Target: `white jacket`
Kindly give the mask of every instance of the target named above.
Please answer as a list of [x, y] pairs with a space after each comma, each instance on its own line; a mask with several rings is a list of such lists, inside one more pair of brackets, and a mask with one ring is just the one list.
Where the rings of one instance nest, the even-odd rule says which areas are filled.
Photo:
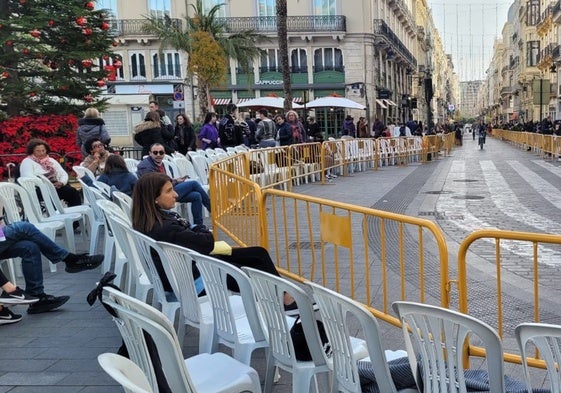
[[[39, 175], [45, 175], [46, 171], [39, 164], [28, 157], [23, 160], [20, 165], [20, 176], [25, 177], [33, 177]], [[56, 177], [59, 182], [66, 185], [68, 181], [68, 174], [56, 160], [50, 157], [49, 158], [56, 172]]]

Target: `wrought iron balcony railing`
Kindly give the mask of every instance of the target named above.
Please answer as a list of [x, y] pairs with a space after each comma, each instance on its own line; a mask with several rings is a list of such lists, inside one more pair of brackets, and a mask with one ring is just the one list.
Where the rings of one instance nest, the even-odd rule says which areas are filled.
[[374, 19], [374, 33], [375, 35], [383, 37], [410, 65], [415, 70], [417, 66], [417, 62], [415, 58], [402, 42], [387, 24], [384, 20], [380, 19]]
[[[144, 32], [144, 27], [148, 21], [145, 19], [112, 19], [107, 21], [111, 25], [111, 30], [116, 37], [122, 37], [134, 35], [135, 36], [141, 35], [150, 36], [156, 35]], [[172, 25], [180, 27], [182, 23], [181, 19], [171, 19]]]
[[[333, 15], [331, 16], [287, 16], [287, 32], [346, 32], [346, 17], [342, 15]], [[224, 24], [228, 33], [235, 33], [251, 30], [262, 33], [277, 33], [277, 16], [261, 16], [259, 17], [232, 17], [216, 18], [219, 22]]]

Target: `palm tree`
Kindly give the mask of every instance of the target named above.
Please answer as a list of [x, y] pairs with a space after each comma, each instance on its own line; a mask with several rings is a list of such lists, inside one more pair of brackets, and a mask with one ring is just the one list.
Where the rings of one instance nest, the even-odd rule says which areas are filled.
[[276, 0], [277, 26], [279, 45], [280, 58], [282, 69], [283, 86], [285, 98], [284, 105], [284, 110], [287, 111], [292, 109], [292, 99], [291, 84], [288, 51], [287, 24], [287, 0]]
[[[218, 17], [218, 13], [224, 4], [215, 5], [205, 14], [202, 0], [196, 0], [196, 4], [191, 4], [193, 15], [185, 17], [187, 23], [185, 28], [181, 25], [173, 23], [169, 16], [161, 17], [148, 17], [144, 30], [149, 33], [156, 34], [161, 41], [160, 50], [169, 47], [187, 52], [190, 62], [195, 37], [200, 36], [197, 32], [205, 33], [218, 44], [226, 58], [224, 60], [227, 65], [229, 58], [236, 60], [240, 67], [247, 70], [253, 59], [260, 55], [262, 50], [256, 44], [269, 38], [252, 30], [248, 30], [230, 34], [225, 20]], [[210, 81], [202, 77], [202, 72], [192, 71], [206, 69], [213, 61], [207, 61], [195, 66], [191, 65], [187, 68], [198, 78], [198, 86], [199, 106], [202, 118], [207, 113], [210, 105], [209, 89], [218, 81]], [[224, 78], [227, 70], [224, 70]]]

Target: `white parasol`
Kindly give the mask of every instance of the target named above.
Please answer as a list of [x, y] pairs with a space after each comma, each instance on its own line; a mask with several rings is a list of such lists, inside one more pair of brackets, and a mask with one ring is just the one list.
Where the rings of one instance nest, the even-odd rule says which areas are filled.
[[[284, 97], [279, 97], [265, 96], [267, 97], [262, 97], [248, 100], [237, 104], [236, 103], [237, 107], [261, 107], [280, 108], [284, 108]], [[294, 109], [299, 109], [304, 108], [304, 106], [293, 102], [291, 107]]]
[[307, 103], [306, 106], [308, 108], [331, 107], [337, 107], [366, 110], [366, 106], [351, 100], [344, 97], [336, 96], [327, 96], [325, 97], [321, 97]]

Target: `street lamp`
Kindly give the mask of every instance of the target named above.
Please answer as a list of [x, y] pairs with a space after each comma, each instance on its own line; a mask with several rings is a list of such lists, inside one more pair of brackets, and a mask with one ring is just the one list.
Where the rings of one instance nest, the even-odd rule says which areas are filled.
[[422, 67], [418, 73], [420, 83], [422, 80], [422, 84], [424, 88], [424, 96], [426, 104], [427, 117], [426, 115], [428, 129], [430, 129], [432, 125], [433, 121], [433, 114], [431, 106], [432, 100], [434, 96], [433, 87], [432, 74], [432, 70], [428, 67]]

